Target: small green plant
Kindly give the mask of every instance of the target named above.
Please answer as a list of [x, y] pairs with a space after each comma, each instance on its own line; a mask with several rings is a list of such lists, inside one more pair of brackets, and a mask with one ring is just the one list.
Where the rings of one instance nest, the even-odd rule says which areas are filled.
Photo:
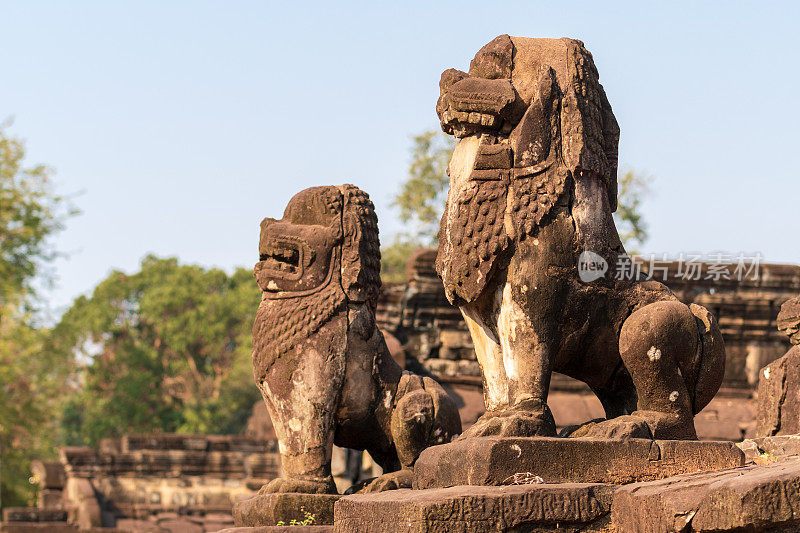
[[287, 524], [283, 521], [277, 522], [276, 526], [303, 526], [314, 525], [316, 521], [316, 515], [305, 510], [305, 508], [301, 506], [300, 510], [305, 517], [303, 520], [299, 520], [293, 519]]

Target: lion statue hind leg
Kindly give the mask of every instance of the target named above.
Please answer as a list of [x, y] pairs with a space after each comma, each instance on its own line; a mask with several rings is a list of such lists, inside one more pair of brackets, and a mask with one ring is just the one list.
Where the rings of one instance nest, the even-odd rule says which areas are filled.
[[693, 413], [697, 414], [708, 404], [718, 391], [724, 378], [726, 354], [722, 335], [715, 317], [704, 307], [694, 304], [690, 304], [689, 309], [695, 317], [701, 341], [699, 357], [699, 361], [695, 361], [695, 375], [691, 384], [694, 396], [693, 405]]
[[691, 373], [692, 362], [701, 347], [694, 315], [686, 305], [678, 301], [662, 301], [649, 304], [633, 312], [623, 323], [619, 342], [620, 354], [636, 388], [638, 401], [637, 410], [630, 416], [646, 421], [655, 439], [697, 439], [693, 423], [695, 390], [687, 386], [687, 377], [683, 373]]

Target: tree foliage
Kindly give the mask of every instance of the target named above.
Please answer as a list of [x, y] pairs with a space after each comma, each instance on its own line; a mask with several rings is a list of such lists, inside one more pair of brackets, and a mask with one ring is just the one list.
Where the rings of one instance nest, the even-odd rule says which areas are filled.
[[29, 481], [31, 460], [55, 457], [58, 432], [57, 414], [60, 407], [60, 401], [68, 391], [69, 362], [44, 356], [41, 352], [46, 331], [33, 328], [24, 317], [7, 312], [0, 319], [0, 440], [2, 468], [1, 498], [4, 506], [32, 505], [36, 489]]
[[398, 235], [390, 245], [382, 247], [381, 252], [381, 281], [386, 284], [403, 283], [406, 279], [406, 265], [411, 256], [420, 249], [427, 247], [421, 242], [399, 236]]
[[402, 183], [399, 191], [393, 199], [392, 206], [398, 209], [401, 220], [410, 230], [396, 235], [392, 243], [382, 248], [382, 281], [386, 283], [399, 283], [405, 281], [405, 269], [407, 260], [416, 250], [436, 245], [439, 222], [444, 208], [449, 182], [447, 167], [455, 142], [451, 137], [435, 130], [426, 130], [412, 138], [411, 157], [407, 180]]
[[29, 303], [35, 292], [32, 282], [43, 273], [42, 268], [56, 256], [49, 237], [63, 228], [65, 218], [74, 212], [64, 198], [54, 193], [51, 182], [52, 169], [40, 164], [27, 166], [25, 162], [25, 142], [6, 133], [11, 121], [0, 124], [0, 306], [17, 306], [23, 303]]
[[429, 130], [412, 137], [411, 160], [408, 172], [408, 178], [401, 186], [392, 203], [399, 211], [400, 219], [405, 223], [412, 224], [413, 229], [407, 236], [407, 240], [429, 246], [435, 243], [440, 219], [444, 208], [449, 182], [447, 167], [455, 144], [451, 137], [437, 131]]
[[624, 171], [618, 179], [618, 207], [613, 216], [623, 243], [629, 251], [634, 252], [647, 241], [648, 237], [647, 225], [641, 210], [643, 199], [650, 194], [650, 186], [651, 178], [641, 173], [629, 169]]
[[67, 389], [67, 378], [71, 369], [71, 358], [50, 357], [42, 353], [46, 331], [32, 326], [32, 311], [36, 297], [34, 285], [46, 273], [48, 264], [56, 255], [50, 241], [52, 235], [62, 229], [66, 216], [73, 212], [65, 200], [54, 193], [50, 182], [51, 172], [45, 165], [27, 165], [25, 142], [7, 133], [11, 122], [0, 123], [0, 467], [2, 471], [2, 488], [0, 494], [3, 506], [32, 504], [35, 488], [28, 482], [31, 459], [53, 457], [58, 432], [56, 414]]
[[130, 276], [115, 270], [96, 287], [91, 297], [78, 297], [53, 330], [48, 348], [64, 356], [70, 352], [84, 365], [79, 373], [80, 391], [70, 399], [64, 413], [66, 441], [72, 444], [95, 444], [102, 437], [117, 437], [129, 432], [166, 431], [210, 433], [235, 433], [241, 430], [257, 397], [257, 390], [252, 381], [250, 357], [251, 325], [261, 295], [249, 270], [239, 269], [230, 276], [220, 270], [180, 264], [175, 258], [160, 259], [149, 255], [142, 261], [140, 271]]

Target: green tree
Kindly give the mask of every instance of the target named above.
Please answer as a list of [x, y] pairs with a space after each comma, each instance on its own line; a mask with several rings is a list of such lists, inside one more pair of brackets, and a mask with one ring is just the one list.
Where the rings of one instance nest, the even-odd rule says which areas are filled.
[[412, 137], [411, 160], [408, 172], [408, 179], [402, 183], [399, 191], [393, 199], [392, 205], [398, 209], [401, 222], [413, 224], [414, 230], [406, 236], [411, 241], [429, 246], [435, 243], [439, 224], [446, 198], [449, 182], [447, 167], [456, 142], [451, 137], [439, 131], [429, 130]]
[[220, 270], [180, 264], [175, 258], [160, 259], [149, 255], [142, 261], [140, 271], [130, 276], [116, 270], [96, 287], [91, 297], [78, 297], [53, 330], [48, 348], [59, 354], [73, 353], [84, 365], [78, 375], [80, 391], [70, 399], [64, 413], [65, 440], [72, 444], [95, 444], [102, 437], [116, 437], [129, 432], [166, 431], [212, 433], [236, 433], [242, 429], [258, 394], [252, 379], [250, 355], [252, 321], [260, 299], [260, 292], [249, 270], [239, 269], [230, 276]]
[[622, 241], [630, 253], [636, 253], [639, 247], [644, 245], [648, 238], [647, 225], [641, 212], [643, 199], [650, 194], [651, 177], [627, 168], [618, 179], [618, 207], [613, 216]]
[[[402, 282], [405, 278], [405, 262], [415, 250], [436, 245], [438, 226], [445, 203], [449, 182], [446, 170], [455, 142], [453, 138], [439, 131], [427, 130], [412, 138], [411, 161], [407, 179], [400, 185], [400, 189], [393, 200], [392, 205], [399, 210], [401, 222], [412, 225], [412, 231], [398, 234], [393, 242], [382, 249], [382, 277], [385, 282]], [[641, 209], [642, 200], [650, 193], [650, 179], [644, 175], [631, 170], [625, 170], [619, 178], [618, 210], [613, 214], [623, 243], [634, 251], [645, 243], [648, 237], [647, 228]]]
[[11, 121], [0, 124], [0, 466], [2, 479], [0, 497], [4, 506], [32, 504], [35, 489], [29, 482], [29, 464], [34, 459], [54, 456], [57, 428], [55, 416], [67, 388], [67, 378], [71, 369], [71, 357], [49, 357], [41, 353], [47, 330], [34, 328], [33, 321], [37, 300], [36, 283], [49, 278], [48, 264], [57, 256], [50, 238], [63, 228], [65, 217], [74, 212], [64, 198], [54, 193], [50, 179], [52, 171], [44, 165], [27, 165], [24, 141], [8, 134]]
[[35, 293], [34, 280], [39, 279], [47, 272], [43, 268], [57, 256], [49, 237], [63, 229], [65, 219], [76, 212], [64, 198], [54, 193], [51, 181], [52, 171], [49, 167], [39, 164], [29, 166], [25, 164], [26, 144], [20, 139], [9, 135], [7, 131], [12, 121], [8, 120], [0, 125], [0, 311], [30, 304]]
[[455, 142], [451, 137], [433, 130], [426, 130], [412, 138], [411, 157], [407, 180], [402, 183], [392, 202], [392, 206], [398, 209], [400, 220], [412, 229], [397, 235], [392, 243], [382, 248], [382, 280], [386, 283], [404, 282], [406, 261], [416, 250], [436, 245], [438, 227], [445, 203], [449, 182], [446, 171]]
[[406, 281], [406, 266], [409, 259], [414, 253], [423, 248], [430, 246], [419, 241], [408, 238], [402, 235], [397, 235], [392, 243], [381, 248], [381, 279], [384, 284], [402, 283]]
[[0, 319], [0, 446], [2, 450], [0, 469], [2, 506], [32, 505], [34, 501], [35, 487], [29, 482], [31, 461], [35, 459], [47, 459], [55, 456], [58, 431], [57, 418], [60, 402], [68, 388], [66, 384], [69, 367], [64, 361], [42, 356], [41, 350], [46, 332], [32, 327], [24, 316], [13, 313], [6, 313]]

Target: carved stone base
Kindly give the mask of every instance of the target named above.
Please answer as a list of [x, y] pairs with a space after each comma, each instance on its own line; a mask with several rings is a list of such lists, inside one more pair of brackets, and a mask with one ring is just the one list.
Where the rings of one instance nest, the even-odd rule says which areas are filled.
[[332, 530], [338, 532], [385, 533], [398, 531], [452, 533], [503, 531], [570, 532], [628, 532], [655, 533], [673, 531], [800, 531], [800, 458], [759, 466], [751, 466], [681, 475], [659, 480], [618, 486], [603, 484], [573, 483], [496, 486], [460, 486], [447, 488], [416, 490], [405, 489], [372, 494], [345, 496], [336, 504], [336, 520]]
[[525, 478], [539, 477], [544, 483], [606, 483], [621, 484], [659, 479], [682, 474], [735, 467], [744, 465], [744, 455], [733, 443], [717, 441], [653, 441], [645, 439], [609, 440], [538, 437], [528, 438], [480, 437], [427, 448], [414, 465], [414, 489], [449, 487], [461, 485], [508, 485]]
[[261, 494], [236, 502], [233, 507], [234, 522], [236, 526], [274, 526], [281, 522], [288, 527], [293, 519], [298, 523], [304, 523], [307, 512], [314, 516], [313, 525], [333, 524], [334, 510], [334, 505], [341, 496], [329, 494], [278, 493]]
[[336, 505], [336, 521], [333, 530], [339, 533], [358, 531], [362, 533], [419, 532], [557, 531], [562, 532], [579, 531], [583, 532], [604, 531], [609, 524], [613, 487], [608, 485], [590, 484], [539, 485], [496, 487], [461, 486], [443, 489], [415, 490], [403, 489], [372, 494], [345, 496]]
[[665, 531], [800, 531], [800, 459], [760, 466], [752, 466], [728, 471], [691, 474], [657, 481], [627, 485], [618, 489], [613, 498], [613, 523], [617, 531], [635, 531], [643, 533], [653, 533]]

